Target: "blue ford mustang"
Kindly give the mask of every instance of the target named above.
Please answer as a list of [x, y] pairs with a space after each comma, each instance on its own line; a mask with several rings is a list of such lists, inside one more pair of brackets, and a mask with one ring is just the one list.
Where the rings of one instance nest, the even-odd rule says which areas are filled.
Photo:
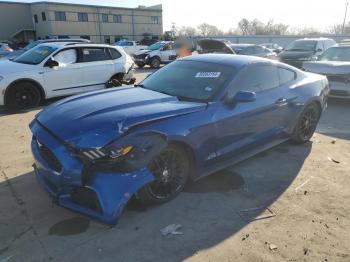
[[329, 89], [327, 80], [324, 76], [303, 72], [291, 66], [257, 57], [210, 54], [206, 55], [192, 56], [172, 63], [152, 74], [136, 87], [130, 86], [88, 93], [62, 100], [48, 107], [39, 113], [30, 125], [33, 135], [31, 146], [35, 161], [34, 167], [39, 182], [60, 205], [89, 216], [105, 223], [115, 224], [129, 198], [135, 197], [144, 204], [165, 203], [179, 194], [188, 180], [194, 180], [224, 168], [284, 141], [291, 139], [299, 144], [309, 140], [314, 132], [321, 114], [325, 108]]

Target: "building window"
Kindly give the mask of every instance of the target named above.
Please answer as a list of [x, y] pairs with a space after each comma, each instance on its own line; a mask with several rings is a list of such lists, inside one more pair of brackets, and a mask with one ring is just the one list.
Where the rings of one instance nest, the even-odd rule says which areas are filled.
[[159, 24], [160, 23], [159, 19], [160, 20], [158, 16], [152, 16], [151, 19], [151, 23], [154, 24]]
[[80, 35], [80, 38], [88, 40], [90, 40], [90, 36], [86, 35], [82, 35], [81, 37]]
[[58, 21], [66, 21], [66, 13], [62, 11], [55, 11], [55, 20]]
[[88, 14], [86, 13], [78, 13], [78, 21], [81, 22], [88, 22]]
[[104, 36], [104, 41], [106, 44], [110, 44], [111, 43], [110, 38], [109, 36]]
[[38, 17], [35, 13], [34, 18], [34, 22], [37, 23], [38, 23]]
[[108, 23], [108, 14], [102, 14], [102, 22], [104, 23]]
[[44, 12], [41, 13], [42, 19], [42, 21], [46, 21], [46, 13]]
[[116, 23], [122, 23], [122, 15], [113, 15], [113, 22]]

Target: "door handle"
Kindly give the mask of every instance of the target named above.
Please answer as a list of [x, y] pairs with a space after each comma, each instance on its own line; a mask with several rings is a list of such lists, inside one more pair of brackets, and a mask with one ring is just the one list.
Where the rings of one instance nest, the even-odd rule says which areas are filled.
[[281, 98], [277, 100], [276, 100], [275, 104], [281, 105], [282, 104], [286, 104], [287, 100], [286, 98]]

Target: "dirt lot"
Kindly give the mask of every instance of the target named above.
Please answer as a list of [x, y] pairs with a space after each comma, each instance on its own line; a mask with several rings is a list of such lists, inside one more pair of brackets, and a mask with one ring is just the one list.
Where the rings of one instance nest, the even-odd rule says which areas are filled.
[[[47, 194], [39, 186], [32, 171], [32, 157], [30, 151], [30, 142], [31, 136], [28, 125], [38, 110], [17, 114], [9, 114], [0, 108], [0, 262], [11, 261], [212, 261], [350, 261], [350, 102], [342, 101], [330, 101], [327, 111], [323, 115], [317, 132], [311, 142], [302, 146], [296, 146], [287, 142], [219, 173], [206, 178], [188, 186], [184, 193], [170, 203], [145, 209], [133, 202], [128, 205], [117, 226], [112, 228], [95, 222], [53, 204]], [[181, 235], [161, 236], [160, 229], [172, 223], [181, 224]], [[259, 220], [254, 220], [260, 213], [268, 215], [267, 206], [276, 216]], [[149, 70], [143, 70], [137, 75], [140, 80], [147, 74]], [[241, 210], [260, 208], [260, 209], [241, 212]]]

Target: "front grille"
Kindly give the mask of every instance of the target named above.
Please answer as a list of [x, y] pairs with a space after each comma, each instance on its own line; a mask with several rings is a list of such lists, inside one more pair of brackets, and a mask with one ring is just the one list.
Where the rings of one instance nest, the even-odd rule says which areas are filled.
[[51, 150], [44, 145], [42, 144], [38, 141], [38, 142], [40, 153], [43, 158], [49, 165], [52, 169], [58, 172], [61, 172], [62, 168], [62, 166], [59, 160], [58, 159]]
[[350, 92], [349, 91], [337, 90], [330, 90], [330, 95], [339, 96], [350, 96]]
[[328, 80], [330, 81], [339, 82], [348, 82], [349, 80], [349, 75], [326, 75]]

